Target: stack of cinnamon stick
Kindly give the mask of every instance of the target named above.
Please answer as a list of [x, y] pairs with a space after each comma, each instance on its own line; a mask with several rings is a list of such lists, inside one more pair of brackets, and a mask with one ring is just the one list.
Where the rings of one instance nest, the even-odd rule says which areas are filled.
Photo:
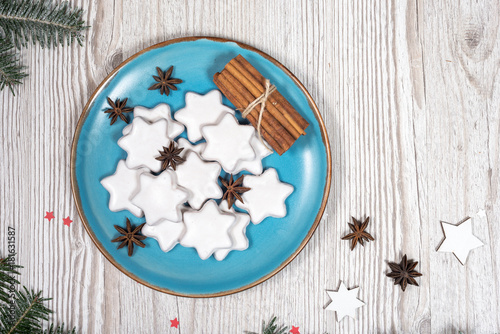
[[[280, 155], [287, 151], [298, 138], [305, 133], [308, 123], [276, 89], [274, 92], [270, 94], [265, 104], [265, 109], [262, 115], [261, 127], [260, 131], [262, 136], [273, 149]], [[220, 73], [214, 74], [214, 82], [224, 95], [241, 111], [245, 110], [248, 105], [265, 93], [266, 87], [266, 80], [243, 56], [239, 55], [229, 62]], [[246, 117], [257, 130], [259, 116], [261, 108], [261, 104], [257, 104]]]

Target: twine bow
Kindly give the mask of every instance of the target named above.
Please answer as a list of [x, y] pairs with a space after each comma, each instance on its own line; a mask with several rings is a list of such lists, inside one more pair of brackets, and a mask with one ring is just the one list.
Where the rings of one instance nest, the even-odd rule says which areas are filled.
[[258, 97], [251, 103], [250, 103], [242, 113], [242, 116], [246, 118], [251, 111], [259, 104], [261, 104], [257, 126], [258, 133], [260, 142], [270, 151], [272, 151], [264, 142], [262, 138], [261, 131], [261, 125], [264, 109], [265, 111], [265, 105], [270, 95], [276, 90], [275, 86], [270, 84], [270, 82], [267, 78], [265, 81], [265, 90], [263, 94]]

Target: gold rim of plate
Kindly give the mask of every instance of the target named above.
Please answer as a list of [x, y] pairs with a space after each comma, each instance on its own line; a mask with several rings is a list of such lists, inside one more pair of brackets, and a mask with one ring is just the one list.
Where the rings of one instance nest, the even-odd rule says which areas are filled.
[[[162, 42], [151, 46], [133, 55], [124, 61], [110, 73], [106, 77], [95, 90], [86, 104], [79, 119], [72, 143], [71, 158], [71, 183], [73, 196], [77, 206], [78, 213], [88, 234], [103, 255], [118, 269], [132, 279], [148, 287], [158, 291], [181, 297], [202, 298], [220, 297], [240, 292], [251, 288], [262, 283], [278, 273], [285, 267], [301, 252], [312, 236], [319, 224], [328, 200], [331, 181], [331, 156], [329, 140], [325, 126], [321, 115], [314, 101], [309, 93], [304, 86], [288, 69], [275, 59], [263, 52], [246, 44], [227, 39], [202, 36], [193, 36], [174, 39]], [[76, 162], [76, 153], [77, 145], [83, 125], [88, 115], [90, 107], [98, 93], [102, 90], [121, 68], [128, 63], [142, 54], [151, 50], [173, 44], [183, 42], [201, 40], [204, 39], [224, 43], [228, 42], [237, 44], [240, 47], [256, 53], [260, 55], [271, 62], [286, 73], [304, 93], [320, 127], [322, 139], [325, 146], [327, 162], [327, 169], [325, 186], [321, 205], [317, 215], [311, 228], [295, 252], [270, 273], [251, 283], [242, 287], [235, 289], [216, 293], [206, 294], [184, 294], [164, 288], [153, 285], [124, 269], [106, 250], [96, 237], [92, 230], [82, 209], [81, 200], [75, 174]]]

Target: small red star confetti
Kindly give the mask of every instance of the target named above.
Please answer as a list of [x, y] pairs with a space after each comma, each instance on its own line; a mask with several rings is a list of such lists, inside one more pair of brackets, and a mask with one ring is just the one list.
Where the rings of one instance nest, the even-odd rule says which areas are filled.
[[47, 219], [48, 219], [49, 222], [53, 219], [55, 218], [53, 214], [53, 212], [46, 212], [46, 214], [44, 218]]
[[178, 328], [179, 323], [176, 317], [174, 320], [170, 320], [171, 324], [171, 328], [172, 327]]
[[71, 220], [69, 216], [67, 218], [63, 218], [64, 225], [69, 226], [70, 226], [70, 225], [73, 221]]
[[295, 334], [300, 334], [299, 329], [299, 327], [292, 326], [292, 330], [291, 328], [290, 333]]

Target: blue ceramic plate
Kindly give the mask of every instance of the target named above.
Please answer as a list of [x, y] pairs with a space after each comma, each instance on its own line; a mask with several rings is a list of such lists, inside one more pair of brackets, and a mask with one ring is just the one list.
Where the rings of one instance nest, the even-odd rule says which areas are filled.
[[[81, 218], [87, 231], [99, 249], [116, 267], [135, 280], [157, 290], [176, 295], [194, 297], [212, 297], [230, 294], [255, 286], [277, 273], [297, 255], [309, 240], [320, 221], [329, 193], [331, 164], [328, 138], [323, 122], [315, 104], [302, 84], [284, 67], [271, 57], [249, 46], [231, 41], [213, 38], [194, 37], [174, 40], [158, 44], [140, 52], [125, 61], [106, 78], [93, 94], [83, 111], [76, 130], [72, 149], [71, 172], [73, 192]], [[231, 252], [224, 261], [218, 262], [213, 257], [204, 261], [199, 258], [195, 250], [178, 245], [168, 253], [162, 252], [154, 239], [148, 237], [145, 249], [135, 248], [133, 257], [128, 257], [126, 249], [117, 249], [117, 244], [110, 241], [119, 235], [112, 225], [124, 225], [127, 217], [135, 224], [143, 223], [144, 218], [136, 218], [127, 211], [111, 212], [108, 208], [109, 195], [99, 181], [114, 173], [118, 160], [126, 158], [126, 153], [116, 144], [126, 123], [119, 120], [112, 126], [103, 110], [107, 108], [106, 96], [112, 99], [128, 97], [128, 107], [140, 105], [150, 108], [162, 102], [168, 103], [174, 112], [183, 107], [185, 92], [192, 91], [203, 94], [217, 88], [212, 80], [214, 73], [221, 71], [227, 62], [238, 54], [242, 55], [273, 83], [311, 125], [306, 129], [307, 135], [298, 139], [291, 149], [281, 156], [275, 153], [263, 160], [264, 168], [271, 167], [276, 169], [281, 180], [294, 186], [295, 190], [286, 202], [288, 214], [282, 219], [268, 218], [258, 225], [250, 224], [246, 232], [250, 242], [248, 250]], [[168, 96], [147, 89], [154, 83], [152, 76], [156, 74], [155, 66], [166, 70], [170, 65], [174, 65], [174, 76], [184, 81]], [[225, 104], [233, 106], [228, 100], [224, 99]]]

